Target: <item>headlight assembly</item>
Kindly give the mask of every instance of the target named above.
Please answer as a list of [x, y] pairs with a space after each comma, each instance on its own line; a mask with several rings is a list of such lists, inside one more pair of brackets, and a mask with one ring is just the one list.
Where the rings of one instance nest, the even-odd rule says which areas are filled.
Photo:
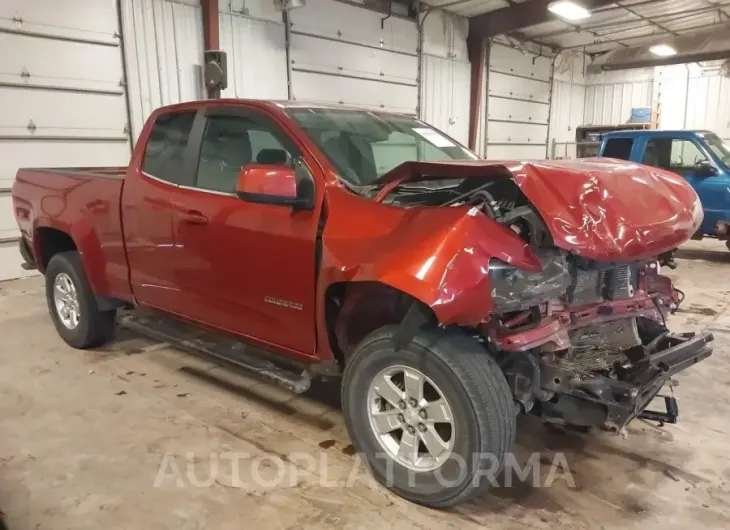
[[527, 309], [530, 307], [564, 295], [570, 284], [570, 276], [564, 255], [551, 254], [546, 256], [541, 256], [543, 270], [539, 272], [529, 272], [518, 269], [501, 260], [492, 257], [489, 264], [489, 272], [492, 283], [492, 298], [497, 312], [503, 313]]

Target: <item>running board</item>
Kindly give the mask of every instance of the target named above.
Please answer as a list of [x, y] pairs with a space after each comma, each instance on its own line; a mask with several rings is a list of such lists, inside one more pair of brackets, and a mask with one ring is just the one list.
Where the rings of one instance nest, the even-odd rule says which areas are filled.
[[120, 316], [118, 323], [122, 326], [155, 340], [165, 342], [174, 347], [217, 363], [232, 366], [263, 380], [277, 384], [296, 394], [301, 394], [310, 389], [312, 376], [305, 370], [300, 374], [284, 369], [248, 350], [256, 350], [256, 348], [241, 342], [224, 338], [163, 316], [155, 315], [147, 315], [139, 316], [133, 313], [128, 313]]

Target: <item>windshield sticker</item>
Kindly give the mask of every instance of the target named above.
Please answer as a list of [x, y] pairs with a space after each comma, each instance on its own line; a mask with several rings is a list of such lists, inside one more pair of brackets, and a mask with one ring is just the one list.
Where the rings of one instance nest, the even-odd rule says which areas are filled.
[[455, 144], [435, 130], [427, 127], [421, 128], [413, 128], [413, 131], [420, 135], [435, 146], [438, 147], [454, 147]]

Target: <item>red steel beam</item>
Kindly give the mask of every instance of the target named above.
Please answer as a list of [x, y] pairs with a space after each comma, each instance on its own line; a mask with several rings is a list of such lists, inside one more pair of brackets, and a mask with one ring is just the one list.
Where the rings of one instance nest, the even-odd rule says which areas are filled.
[[481, 88], [483, 83], [486, 60], [486, 39], [474, 36], [470, 32], [467, 42], [468, 57], [470, 62], [470, 94], [469, 117], [469, 129], [468, 146], [472, 151], [476, 150], [476, 143], [480, 109], [481, 103]]
[[204, 43], [204, 50], [220, 50], [219, 33], [219, 25], [218, 0], [202, 0], [203, 35]]
[[[529, 0], [470, 18], [469, 24], [469, 34], [483, 38], [487, 38], [508, 33], [555, 19], [554, 15], [548, 11], [548, 5], [556, 0]], [[577, 3], [590, 10], [616, 4], [617, 0], [577, 0]]]

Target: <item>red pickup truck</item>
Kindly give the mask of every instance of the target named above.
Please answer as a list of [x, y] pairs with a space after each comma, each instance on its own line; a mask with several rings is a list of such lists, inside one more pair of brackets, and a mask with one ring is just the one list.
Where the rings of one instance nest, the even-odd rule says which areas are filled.
[[[357, 450], [366, 457], [376, 478], [403, 497], [433, 507], [451, 506], [468, 499], [490, 483], [514, 441], [517, 414], [535, 414], [547, 421], [620, 432], [634, 417], [676, 422], [676, 401], [665, 397], [665, 411], [646, 411], [669, 377], [712, 354], [712, 335], [669, 332], [665, 322], [684, 297], [660, 271], [657, 256], [690, 239], [703, 219], [696, 193], [677, 175], [632, 163], [606, 159], [552, 162], [485, 161], [420, 120], [395, 114], [296, 103], [221, 99], [187, 103], [159, 109], [149, 117], [127, 168], [20, 169], [12, 192], [25, 261], [45, 274], [49, 310], [58, 333], [74, 348], [96, 347], [113, 337], [118, 310], [151, 311], [207, 329], [239, 345], [217, 353], [297, 391], [306, 391], [311, 377], [341, 375], [344, 418]], [[245, 343], [269, 352], [267, 360], [247, 351]]]

